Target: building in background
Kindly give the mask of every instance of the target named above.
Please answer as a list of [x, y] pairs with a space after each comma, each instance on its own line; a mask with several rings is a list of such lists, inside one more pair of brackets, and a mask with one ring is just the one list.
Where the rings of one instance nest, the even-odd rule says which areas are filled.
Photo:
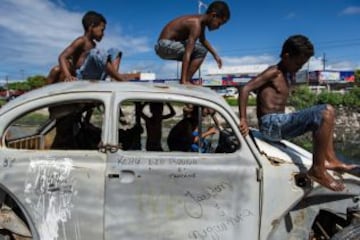
[[208, 74], [202, 77], [202, 86], [208, 86], [214, 88], [224, 87], [231, 86], [241, 86], [245, 84], [250, 80], [270, 66], [267, 64], [258, 64], [256, 65], [245, 65], [228, 67], [224, 67], [221, 69], [217, 69], [210, 70]]
[[347, 71], [327, 70], [320, 70], [318, 71], [310, 71], [309, 74], [309, 84], [312, 85], [334, 84], [349, 83], [354, 82], [355, 80], [355, 72], [353, 71]]

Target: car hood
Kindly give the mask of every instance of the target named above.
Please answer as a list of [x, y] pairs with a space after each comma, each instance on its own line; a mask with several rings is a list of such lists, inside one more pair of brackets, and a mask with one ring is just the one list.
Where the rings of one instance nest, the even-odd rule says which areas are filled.
[[312, 154], [308, 151], [301, 147], [290, 142], [285, 140], [277, 141], [270, 141], [266, 140], [258, 130], [252, 130], [253, 139], [259, 150], [261, 154], [267, 157], [271, 161], [278, 164], [285, 163], [292, 163], [298, 165], [306, 165], [310, 166], [312, 163]]

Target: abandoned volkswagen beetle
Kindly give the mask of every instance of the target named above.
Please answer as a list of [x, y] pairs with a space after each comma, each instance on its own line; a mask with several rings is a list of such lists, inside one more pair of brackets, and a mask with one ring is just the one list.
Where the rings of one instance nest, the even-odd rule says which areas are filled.
[[[358, 178], [353, 173], [340, 174], [330, 173], [336, 178], [341, 178], [348, 188], [342, 192], [332, 192], [306, 178], [306, 171], [312, 163], [312, 154], [287, 141], [269, 143], [261, 138], [261, 134], [255, 129], [245, 139], [239, 132], [237, 115], [221, 96], [204, 87], [173, 84], [131, 83], [76, 81], [69, 83], [58, 83], [29, 92], [8, 103], [0, 109], [0, 202], [0, 239], [39, 239], [46, 240], [69, 239], [193, 240], [242, 239], [360, 239], [358, 204], [360, 191]], [[210, 128], [212, 134], [206, 134]]]

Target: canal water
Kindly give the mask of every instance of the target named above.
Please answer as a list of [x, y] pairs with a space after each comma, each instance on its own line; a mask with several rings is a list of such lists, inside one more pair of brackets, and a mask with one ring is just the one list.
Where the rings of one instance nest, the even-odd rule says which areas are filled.
[[336, 149], [336, 154], [339, 159], [345, 162], [349, 163], [353, 163], [360, 164], [360, 149], [356, 146], [353, 144], [342, 143], [342, 144], [335, 145]]

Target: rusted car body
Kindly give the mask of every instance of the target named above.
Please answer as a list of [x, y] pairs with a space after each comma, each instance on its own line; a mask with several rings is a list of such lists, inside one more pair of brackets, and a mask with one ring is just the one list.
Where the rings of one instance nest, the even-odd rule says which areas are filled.
[[[0, 198], [1, 202], [0, 219], [0, 239], [39, 239], [43, 240], [76, 239], [182, 240], [187, 239], [324, 239], [334, 237], [349, 228], [357, 229], [357, 204], [360, 192], [359, 179], [355, 174], [333, 174], [335, 178], [341, 178], [347, 186], [346, 191], [335, 193], [323, 188], [306, 177], [306, 172], [312, 162], [312, 154], [287, 141], [269, 143], [262, 139], [261, 134], [253, 128], [251, 135], [244, 138], [238, 130], [238, 118], [229, 105], [213, 91], [199, 86], [77, 81], [76, 82], [55, 84], [27, 93], [8, 103], [0, 109]], [[173, 151], [167, 145], [169, 133], [178, 122], [187, 117], [189, 106], [196, 107], [198, 114], [197, 128], [201, 135], [211, 125], [216, 125], [217, 133], [207, 140], [209, 146], [207, 151]], [[176, 113], [174, 117], [163, 121], [161, 127], [162, 151], [148, 151], [147, 140], [152, 137], [149, 133], [142, 114], [153, 115], [146, 105], [152, 103], [171, 104]], [[203, 113], [205, 109], [211, 109], [213, 120]], [[164, 109], [164, 114], [171, 110]]]

